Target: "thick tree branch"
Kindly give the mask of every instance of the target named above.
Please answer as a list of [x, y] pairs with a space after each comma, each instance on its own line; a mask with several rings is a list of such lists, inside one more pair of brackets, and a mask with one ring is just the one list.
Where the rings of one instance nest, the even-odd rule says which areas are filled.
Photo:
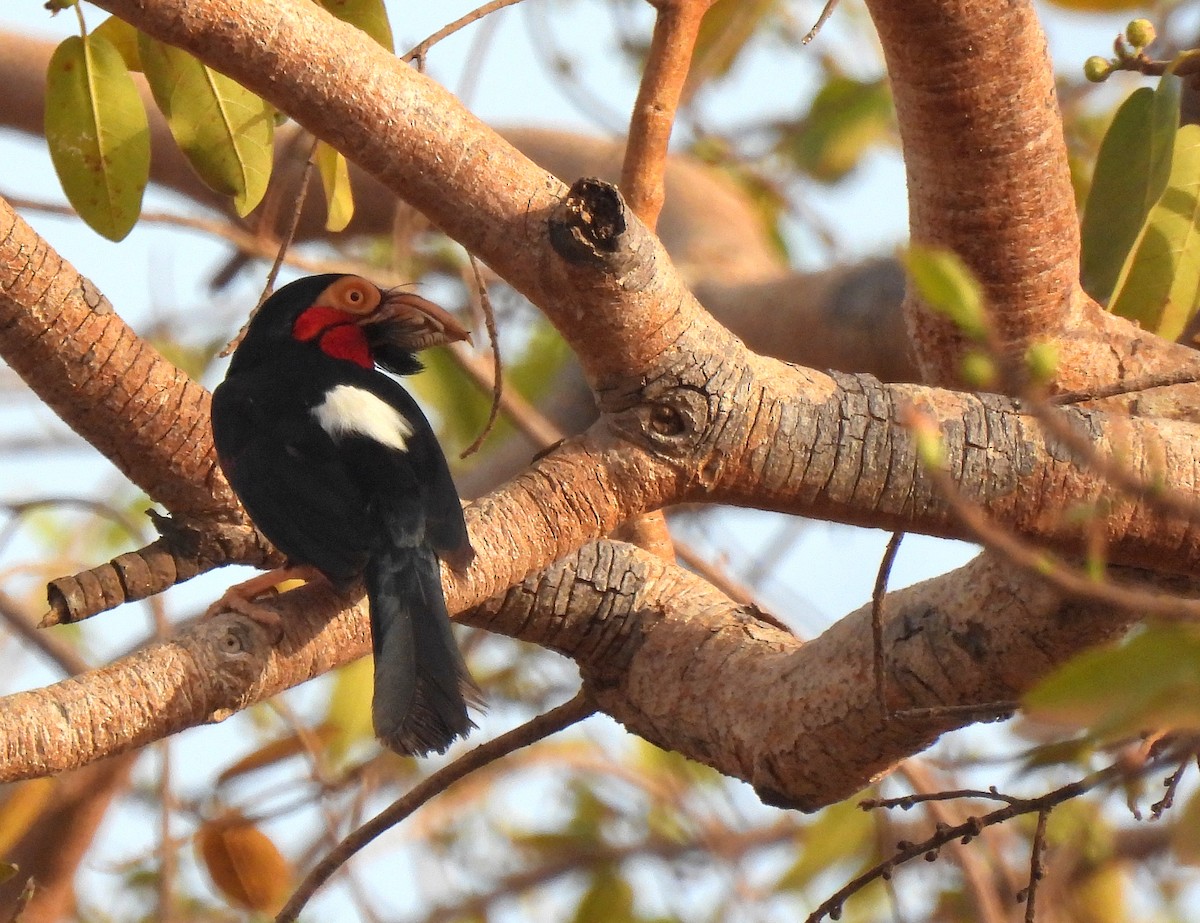
[[[719, 277], [727, 283], [758, 280], [777, 275], [783, 266], [782, 255], [771, 243], [761, 221], [744, 192], [718, 170], [685, 157], [671, 157], [666, 164], [667, 203], [662, 214], [660, 230], [667, 247], [690, 278]], [[55, 43], [6, 30], [0, 30], [0, 84], [6, 87], [5, 107], [0, 112], [0, 124], [38, 137], [43, 131], [46, 71]], [[620, 141], [538, 127], [506, 127], [497, 130], [528, 157], [567, 182], [585, 174], [618, 180], [624, 147]], [[152, 150], [150, 180], [237, 221], [230, 202], [204, 185], [182, 156], [140, 75], [134, 75], [150, 119]], [[380, 183], [352, 162], [350, 172], [357, 207], [346, 234], [388, 234], [392, 230], [397, 202]], [[275, 180], [292, 190], [307, 158], [292, 141], [295, 133], [286, 126], [277, 133]], [[314, 195], [302, 211], [298, 240], [328, 237], [321, 195]]]
[[198, 516], [226, 513], [234, 506], [232, 493], [216, 468], [208, 422], [209, 395], [138, 336], [113, 312], [111, 305], [89, 280], [77, 273], [0, 198], [0, 354], [49, 407], [147, 493], [176, 513]]
[[39, 628], [75, 622], [109, 610], [119, 605], [152, 597], [215, 567], [234, 562], [264, 568], [282, 566], [283, 558], [268, 545], [262, 535], [250, 524], [231, 524], [206, 520], [191, 528], [181, 528], [137, 551], [129, 552], [82, 572], [53, 579], [47, 586], [48, 610]]
[[[1017, 358], [1031, 342], [1096, 324], [1078, 283], [1079, 233], [1062, 125], [1046, 43], [1031, 2], [998, 0], [867, 0], [884, 49], [898, 117], [908, 180], [912, 240], [956, 250], [981, 280], [1003, 342]], [[953, 323], [926, 310], [915, 298], [908, 303], [910, 325], [927, 382], [962, 382], [959, 364], [966, 344]], [[1072, 380], [1080, 370], [1064, 363], [1063, 374]]]
[[[1134, 615], [1063, 600], [1005, 564], [981, 558], [957, 574], [889, 595], [884, 629], [888, 652], [888, 721], [875, 698], [869, 604], [808, 645], [758, 620], [700, 579], [632, 546], [603, 541], [592, 544], [465, 615], [466, 622], [556, 649], [578, 661], [589, 689], [606, 711], [646, 738], [751, 782], [766, 801], [811, 809], [847, 796], [944, 732], [968, 722], [960, 706], [985, 709], [1009, 701], [1071, 653], [1124, 630]], [[6, 698], [0, 717], [0, 781], [62, 771], [198, 724], [214, 721], [367, 652], [367, 617], [359, 606], [334, 614], [341, 603], [325, 589], [309, 587], [286, 594], [274, 604], [283, 617], [284, 641], [272, 649], [262, 631], [240, 618], [224, 616], [186, 629], [176, 637], [74, 680]], [[904, 711], [925, 710], [920, 720], [903, 718]], [[113, 709], [113, 702], [137, 703], [136, 709]]]

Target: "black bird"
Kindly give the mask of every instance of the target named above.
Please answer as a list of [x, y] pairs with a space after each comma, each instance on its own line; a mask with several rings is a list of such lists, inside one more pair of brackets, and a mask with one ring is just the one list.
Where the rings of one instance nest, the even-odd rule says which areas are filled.
[[390, 749], [407, 754], [441, 753], [473, 727], [466, 705], [480, 706], [481, 697], [454, 641], [441, 587], [438, 557], [457, 570], [465, 569], [474, 556], [456, 489], [433, 431], [413, 398], [388, 372], [402, 376], [421, 370], [415, 351], [469, 338], [469, 334], [445, 311], [421, 297], [397, 290], [384, 291], [357, 275], [326, 274], [300, 279], [277, 290], [253, 317], [212, 400], [212, 429], [220, 465], [254, 523], [288, 559], [289, 567], [257, 577], [228, 591], [209, 611], [233, 609], [270, 624], [271, 612], [251, 600], [286, 577], [325, 577], [341, 592], [363, 579], [369, 600], [375, 667], [373, 721], [376, 734]]

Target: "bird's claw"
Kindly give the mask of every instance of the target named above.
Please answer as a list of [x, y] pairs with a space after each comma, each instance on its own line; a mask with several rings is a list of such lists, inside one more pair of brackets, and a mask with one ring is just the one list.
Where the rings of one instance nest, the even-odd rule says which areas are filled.
[[325, 579], [315, 568], [305, 565], [291, 565], [262, 573], [231, 587], [205, 611], [203, 618], [208, 619], [225, 612], [233, 612], [246, 616], [264, 628], [271, 635], [273, 644], [278, 644], [283, 638], [283, 619], [274, 609], [256, 602], [258, 598], [269, 594], [273, 596], [278, 594], [277, 585], [292, 580], [301, 580], [308, 582]]
[[264, 628], [270, 637], [272, 645], [276, 645], [283, 640], [283, 621], [281, 616], [271, 608], [256, 602], [239, 591], [239, 587], [232, 587], [210, 606], [206, 610], [202, 618], [209, 619], [221, 614], [231, 612], [245, 616]]

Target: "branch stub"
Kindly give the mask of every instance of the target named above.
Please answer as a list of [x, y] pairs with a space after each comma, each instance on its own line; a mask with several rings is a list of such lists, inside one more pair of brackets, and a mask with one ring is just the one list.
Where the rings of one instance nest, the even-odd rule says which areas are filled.
[[596, 269], [626, 292], [642, 291], [653, 277], [654, 262], [647, 244], [652, 242], [652, 235], [630, 210], [615, 185], [593, 178], [584, 178], [576, 181], [549, 218], [548, 227], [549, 240], [556, 253], [572, 268]]

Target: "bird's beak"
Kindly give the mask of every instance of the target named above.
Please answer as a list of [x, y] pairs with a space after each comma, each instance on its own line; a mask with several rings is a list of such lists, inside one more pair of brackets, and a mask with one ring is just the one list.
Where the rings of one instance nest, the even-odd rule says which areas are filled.
[[379, 306], [361, 321], [372, 347], [392, 347], [411, 353], [431, 347], [462, 341], [471, 342], [470, 333], [447, 311], [427, 299], [407, 291], [392, 289], [385, 292]]

